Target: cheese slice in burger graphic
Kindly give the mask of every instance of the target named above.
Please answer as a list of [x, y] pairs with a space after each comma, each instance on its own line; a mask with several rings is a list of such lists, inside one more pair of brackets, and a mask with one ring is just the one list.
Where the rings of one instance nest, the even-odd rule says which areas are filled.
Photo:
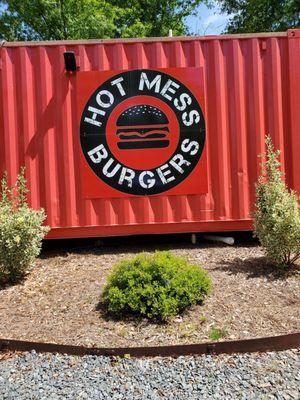
[[169, 121], [165, 113], [156, 107], [144, 104], [140, 105], [136, 105], [128, 108], [121, 113], [117, 120], [117, 133], [118, 140], [117, 144], [119, 148], [124, 150], [135, 149], [151, 149], [164, 148], [169, 146]]

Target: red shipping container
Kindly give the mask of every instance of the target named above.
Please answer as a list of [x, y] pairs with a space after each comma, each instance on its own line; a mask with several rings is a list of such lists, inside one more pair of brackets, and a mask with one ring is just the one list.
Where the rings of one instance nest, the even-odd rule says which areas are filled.
[[[34, 208], [44, 207], [51, 229], [48, 238], [59, 238], [161, 233], [250, 230], [256, 180], [260, 171], [258, 154], [264, 152], [264, 137], [267, 133], [272, 136], [275, 146], [281, 150], [281, 161], [288, 185], [300, 193], [300, 37], [300, 30], [293, 29], [283, 33], [141, 39], [46, 42], [3, 43], [0, 49], [0, 172], [7, 170], [11, 184], [24, 164], [29, 188], [29, 203]], [[64, 55], [65, 51], [74, 51], [79, 68], [78, 72], [69, 73], [65, 72]]]

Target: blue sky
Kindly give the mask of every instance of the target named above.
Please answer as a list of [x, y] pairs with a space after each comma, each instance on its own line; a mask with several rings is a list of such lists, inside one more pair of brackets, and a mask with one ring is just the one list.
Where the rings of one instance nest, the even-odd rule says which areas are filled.
[[209, 9], [205, 4], [202, 4], [198, 7], [196, 16], [191, 16], [186, 19], [186, 23], [193, 34], [200, 35], [210, 35], [219, 34], [225, 29], [227, 21], [230, 17], [230, 15], [225, 14], [220, 11], [219, 7], [215, 6]]

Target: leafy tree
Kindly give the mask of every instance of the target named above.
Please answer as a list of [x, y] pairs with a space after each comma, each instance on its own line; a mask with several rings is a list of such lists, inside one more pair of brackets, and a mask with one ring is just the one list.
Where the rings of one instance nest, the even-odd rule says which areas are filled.
[[276, 31], [284, 31], [289, 28], [295, 28], [300, 27], [300, 0], [216, 0], [221, 6], [221, 11], [234, 15], [229, 21], [227, 28], [227, 33], [242, 33], [253, 32]]
[[104, 38], [113, 36], [115, 31], [116, 20], [122, 11], [110, 5], [104, 0], [11, 0], [9, 1], [0, 1], [2, 7], [2, 11], [0, 17], [0, 35], [6, 40], [54, 40], [65, 39], [94, 38], [99, 37]]
[[120, 33], [122, 37], [127, 37], [146, 36], [150, 37], [161, 36], [167, 36], [170, 29], [172, 29], [174, 35], [181, 35], [189, 33], [185, 23], [185, 18], [190, 15], [194, 14], [197, 6], [200, 4], [201, 0], [124, 0], [112, 0], [111, 3], [116, 6], [121, 7], [127, 6], [129, 10], [120, 20], [122, 28]]
[[187, 29], [184, 22], [185, 18], [193, 12], [201, 0], [77, 0], [16, 0], [4, 1], [0, 0], [0, 37], [6, 40], [49, 40], [72, 39], [104, 38], [127, 37], [164, 36], [168, 34], [169, 29], [173, 29], [175, 35], [187, 33]]

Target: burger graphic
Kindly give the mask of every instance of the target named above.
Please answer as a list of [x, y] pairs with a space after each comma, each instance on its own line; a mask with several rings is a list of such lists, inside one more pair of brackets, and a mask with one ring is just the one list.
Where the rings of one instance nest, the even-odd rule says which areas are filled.
[[[198, 68], [174, 68], [168, 69], [160, 68], [156, 70], [143, 69], [103, 72], [96, 71], [79, 73], [78, 107], [83, 107], [80, 120], [80, 142], [82, 151], [83, 185], [86, 189], [85, 198], [117, 198], [130, 195], [139, 196], [149, 196], [167, 192], [167, 195], [181, 195], [207, 193], [207, 173], [206, 158], [202, 157], [205, 141], [205, 122], [198, 96], [202, 98], [203, 72]], [[154, 200], [154, 212], [156, 212], [156, 204]]]
[[117, 130], [116, 132], [118, 139], [117, 145], [119, 149], [127, 150], [132, 149], [137, 149], [164, 148], [169, 146], [169, 120], [163, 111], [154, 106], [142, 104], [140, 105], [136, 105], [128, 108], [121, 113], [117, 120]]

